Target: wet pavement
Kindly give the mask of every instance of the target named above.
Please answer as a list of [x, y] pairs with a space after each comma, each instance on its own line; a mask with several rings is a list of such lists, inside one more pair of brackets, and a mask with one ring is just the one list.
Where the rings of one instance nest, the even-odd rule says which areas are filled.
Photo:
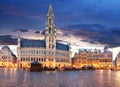
[[0, 68], [0, 87], [120, 87], [120, 71], [103, 70], [99, 70], [83, 71], [55, 71], [35, 72], [31, 72], [18, 69], [12, 69], [4, 68]]

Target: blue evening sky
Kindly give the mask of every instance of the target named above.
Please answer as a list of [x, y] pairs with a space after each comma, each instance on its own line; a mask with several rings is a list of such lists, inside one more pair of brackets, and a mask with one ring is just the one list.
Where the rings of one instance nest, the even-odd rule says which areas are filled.
[[86, 43], [85, 47], [86, 46], [88, 45], [90, 46], [91, 44], [96, 46], [99, 45], [112, 47], [112, 48], [120, 46], [120, 38], [119, 40], [120, 34], [120, 10], [119, 12], [120, 6], [120, 1], [118, 0], [0, 0], [0, 43], [3, 44], [14, 44], [16, 41], [16, 37], [18, 34], [17, 32], [19, 31], [22, 37], [30, 37], [30, 36], [35, 38], [39, 36], [41, 35], [39, 34], [44, 34], [45, 25], [47, 12], [48, 12], [48, 8], [50, 3], [52, 4], [54, 15], [55, 13], [55, 23], [58, 34], [58, 38], [59, 40], [62, 35], [62, 40], [64, 41], [69, 40], [70, 36], [71, 38], [71, 44], [73, 39], [73, 45], [81, 45], [81, 43]]

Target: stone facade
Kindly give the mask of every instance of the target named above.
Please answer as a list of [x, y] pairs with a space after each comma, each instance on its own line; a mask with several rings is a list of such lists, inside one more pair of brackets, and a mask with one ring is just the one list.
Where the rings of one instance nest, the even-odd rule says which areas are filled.
[[0, 66], [11, 67], [16, 67], [16, 63], [17, 59], [15, 55], [13, 53], [8, 46], [3, 46], [1, 50], [0, 51]]
[[116, 62], [116, 66], [120, 68], [120, 51], [119, 54], [118, 53], [117, 58], [115, 62]]
[[79, 50], [79, 52], [77, 53], [75, 53], [73, 60], [72, 58], [73, 62], [72, 62], [75, 67], [78, 68], [85, 66], [94, 66], [96, 68], [102, 68], [109, 69], [113, 67], [113, 63], [112, 59], [113, 57], [112, 52], [108, 51], [104, 52], [102, 52], [99, 50], [95, 49], [94, 51], [90, 51], [89, 49], [89, 51], [85, 50]]
[[54, 15], [52, 9], [52, 5], [50, 5], [49, 8], [47, 16], [47, 19], [45, 31], [45, 39], [43, 40], [33, 40], [21, 39], [19, 36], [18, 41], [17, 53], [18, 59], [18, 67], [23, 68], [29, 68], [31, 63], [35, 61], [37, 61], [42, 64], [43, 67], [58, 67], [71, 66], [70, 49], [69, 45], [67, 43], [66, 45], [61, 43], [56, 40], [56, 31], [54, 23]]

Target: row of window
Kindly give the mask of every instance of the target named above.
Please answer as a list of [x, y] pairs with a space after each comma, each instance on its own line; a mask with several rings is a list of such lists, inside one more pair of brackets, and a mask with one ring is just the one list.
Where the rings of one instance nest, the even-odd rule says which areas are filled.
[[6, 55], [11, 54], [9, 51], [2, 51], [4, 52], [0, 52], [0, 54]]
[[79, 60], [111, 60], [113, 58], [90, 58], [82, 57], [80, 58], [78, 57], [74, 59]]
[[100, 59], [87, 59], [87, 61], [98, 61]]
[[0, 61], [7, 62], [11, 62], [12, 60], [11, 59], [3, 60], [1, 59]]
[[112, 58], [112, 55], [108, 54], [109, 55], [100, 55], [101, 58], [107, 57], [108, 58]]
[[112, 60], [108, 60], [104, 59], [106, 60], [102, 59], [104, 60], [100, 60], [100, 62], [112, 62]]
[[45, 55], [47, 53], [44, 51], [36, 51], [30, 50], [32, 51], [21, 51], [21, 55], [28, 55], [32, 54], [37, 55]]
[[83, 54], [85, 55], [82, 54], [77, 56], [78, 57], [89, 57], [89, 58], [91, 57], [95, 58], [93, 57], [98, 58], [96, 57], [102, 58], [107, 57], [108, 58], [112, 58], [112, 55], [111, 54], [103, 55], [89, 55]]
[[[33, 61], [46, 62], [47, 60], [44, 58], [21, 58], [21, 61], [29, 61], [27, 62]], [[69, 62], [69, 59], [56, 59], [56, 62]], [[53, 58], [49, 58], [48, 61], [53, 61], [55, 60]]]
[[56, 59], [56, 62], [69, 62], [69, 59]]
[[56, 52], [56, 56], [69, 56], [69, 55], [64, 53]]
[[97, 59], [104, 58], [113, 58], [111, 57], [74, 57], [77, 59], [92, 59], [99, 58]]
[[44, 58], [21, 58], [21, 61], [38, 61], [45, 62], [47, 60]]
[[[112, 60], [100, 60], [100, 62], [112, 62]], [[87, 62], [90, 61], [88, 62], [92, 61], [90, 62], [99, 61], [97, 59], [95, 60], [89, 60], [85, 61]], [[77, 61], [80, 62], [86, 62], [84, 61]]]
[[83, 62], [87, 61], [85, 62], [92, 61], [90, 62], [94, 61], [105, 62], [112, 62], [112, 60], [108, 60], [104, 59], [100, 60], [96, 59], [92, 60], [90, 59], [86, 59], [88, 60], [75, 60], [79, 62]]
[[11, 57], [7, 56], [2, 56], [2, 59], [9, 59]]
[[[32, 51], [21, 51], [21, 55], [46, 55], [47, 54], [46, 51], [36, 51], [30, 50]], [[56, 52], [56, 56], [69, 56], [69, 54], [64, 53]], [[48, 54], [49, 55], [54, 55], [54, 52], [49, 51]]]

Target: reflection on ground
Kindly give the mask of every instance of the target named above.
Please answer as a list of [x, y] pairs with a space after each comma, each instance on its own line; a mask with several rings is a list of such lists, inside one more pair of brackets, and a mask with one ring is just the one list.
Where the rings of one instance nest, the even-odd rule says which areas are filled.
[[18, 69], [14, 69], [0, 68], [0, 87], [120, 87], [120, 71], [103, 70], [84, 71], [54, 71], [48, 72], [50, 71], [40, 72], [31, 72], [25, 71]]

